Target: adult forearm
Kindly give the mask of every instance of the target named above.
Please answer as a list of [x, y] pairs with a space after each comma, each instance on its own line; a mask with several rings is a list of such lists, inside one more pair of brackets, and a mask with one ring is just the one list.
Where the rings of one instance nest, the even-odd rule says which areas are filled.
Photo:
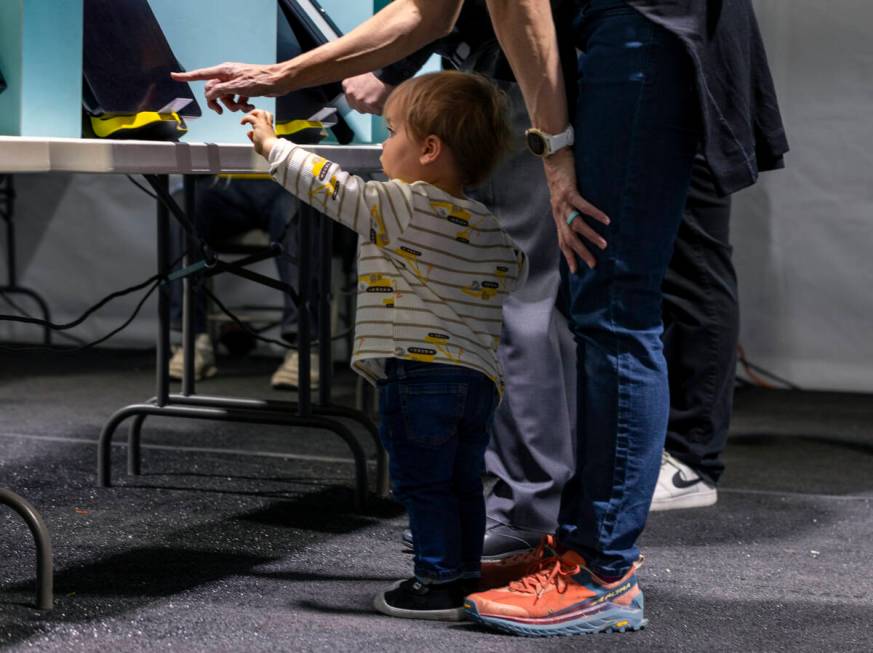
[[486, 0], [494, 28], [502, 49], [508, 60], [524, 97], [525, 103], [534, 126], [548, 133], [557, 133], [565, 129], [568, 123], [567, 102], [555, 28], [549, 0]]
[[277, 65], [278, 73], [283, 80], [281, 84], [287, 91], [336, 81], [386, 66], [414, 52], [423, 46], [449, 33], [457, 17], [462, 0], [394, 0], [382, 10], [341, 38], [292, 59]]

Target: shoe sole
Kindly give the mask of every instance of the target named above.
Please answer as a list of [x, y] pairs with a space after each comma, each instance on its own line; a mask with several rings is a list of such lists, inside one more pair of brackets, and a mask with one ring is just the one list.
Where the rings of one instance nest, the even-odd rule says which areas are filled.
[[465, 602], [466, 616], [473, 621], [509, 634], [528, 637], [552, 637], [602, 633], [621, 633], [639, 631], [647, 627], [649, 621], [644, 618], [642, 608], [630, 609], [619, 606], [614, 606], [561, 623], [551, 624], [536, 624], [532, 620], [514, 619], [506, 617], [499, 617], [480, 614], [475, 603]]
[[466, 620], [466, 613], [464, 607], [440, 610], [408, 610], [394, 607], [388, 604], [385, 600], [385, 594], [398, 586], [403, 581], [399, 581], [384, 591], [379, 593], [374, 597], [373, 604], [374, 609], [385, 615], [398, 618], [438, 621], [445, 621], [456, 622]]
[[709, 507], [716, 504], [718, 499], [717, 490], [712, 492], [700, 493], [679, 496], [666, 499], [657, 500], [653, 500], [650, 508], [650, 512]]

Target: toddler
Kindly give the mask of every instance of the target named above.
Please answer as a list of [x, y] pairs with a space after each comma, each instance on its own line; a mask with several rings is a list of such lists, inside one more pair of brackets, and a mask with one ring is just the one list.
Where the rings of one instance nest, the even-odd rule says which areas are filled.
[[439, 72], [413, 78], [397, 87], [384, 106], [388, 134], [380, 159], [389, 182], [365, 181], [290, 142], [276, 138], [270, 113], [256, 109], [242, 118], [257, 152], [269, 160], [272, 177], [290, 192], [360, 234], [358, 257], [359, 282], [352, 367], [379, 388], [380, 436], [389, 455], [393, 493], [407, 510], [414, 541], [414, 576], [376, 595], [374, 606], [383, 613], [398, 617], [449, 620], [462, 620], [464, 596], [476, 590], [485, 524], [485, 511], [481, 475], [494, 412], [503, 386], [497, 352], [502, 326], [502, 302], [526, 277], [527, 261], [483, 204], [464, 197], [464, 188], [484, 183], [511, 139], [502, 94], [483, 77], [457, 72]]

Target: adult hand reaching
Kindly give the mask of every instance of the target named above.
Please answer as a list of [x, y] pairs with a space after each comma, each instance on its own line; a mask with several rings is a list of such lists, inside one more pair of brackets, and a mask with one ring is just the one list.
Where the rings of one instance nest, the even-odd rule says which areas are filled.
[[552, 213], [556, 226], [559, 246], [571, 272], [575, 273], [577, 269], [576, 255], [580, 258], [591, 268], [595, 267], [596, 259], [582, 241], [583, 238], [603, 250], [607, 245], [606, 241], [580, 217], [571, 221], [571, 225], [566, 224], [568, 217], [575, 211], [584, 216], [589, 216], [605, 225], [611, 222], [605, 214], [582, 197], [578, 192], [573, 153], [568, 149], [562, 149], [544, 160], [544, 167], [551, 198]]
[[386, 101], [388, 97], [395, 87], [382, 81], [371, 72], [344, 79], [342, 86], [350, 107], [360, 112], [381, 115]]
[[171, 73], [172, 78], [177, 81], [206, 81], [205, 94], [208, 106], [219, 114], [223, 113], [222, 104], [231, 111], [251, 111], [255, 107], [249, 103], [249, 98], [260, 96], [280, 96], [287, 92], [287, 83], [277, 66], [272, 64], [264, 65], [227, 62], [219, 65], [181, 73]]

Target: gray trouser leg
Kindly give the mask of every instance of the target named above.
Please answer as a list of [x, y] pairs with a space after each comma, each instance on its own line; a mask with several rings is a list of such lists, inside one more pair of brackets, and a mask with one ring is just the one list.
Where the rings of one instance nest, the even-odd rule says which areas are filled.
[[[525, 286], [508, 298], [503, 308], [504, 326], [499, 354], [503, 367], [506, 392], [496, 414], [492, 439], [486, 454], [486, 468], [498, 480], [487, 500], [487, 514], [491, 520], [520, 529], [552, 532], [556, 529], [561, 492], [574, 468], [575, 397], [576, 392], [575, 345], [564, 318], [554, 307], [560, 282], [558, 246], [542, 164], [519, 145], [505, 161], [478, 196], [494, 213], [518, 246], [526, 252], [530, 262], [529, 278]], [[511, 101], [514, 131], [519, 135], [530, 123], [517, 87], [507, 84], [506, 89]]]

